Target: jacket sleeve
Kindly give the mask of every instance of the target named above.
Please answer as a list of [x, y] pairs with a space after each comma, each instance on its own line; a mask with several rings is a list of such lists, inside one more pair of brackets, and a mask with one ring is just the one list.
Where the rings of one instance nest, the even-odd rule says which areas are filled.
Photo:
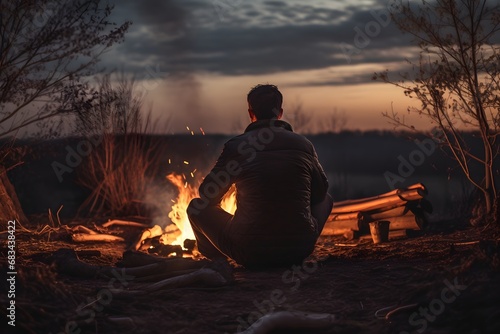
[[235, 165], [237, 165], [236, 161], [232, 158], [226, 142], [223, 150], [211, 172], [205, 177], [199, 188], [199, 192], [200, 198], [210, 206], [219, 204], [222, 198], [226, 193], [232, 184], [233, 182]]
[[312, 162], [313, 166], [312, 170], [311, 193], [311, 205], [314, 205], [323, 201], [326, 195], [329, 186], [327, 178], [325, 173], [319, 161], [317, 154], [313, 148], [313, 160]]

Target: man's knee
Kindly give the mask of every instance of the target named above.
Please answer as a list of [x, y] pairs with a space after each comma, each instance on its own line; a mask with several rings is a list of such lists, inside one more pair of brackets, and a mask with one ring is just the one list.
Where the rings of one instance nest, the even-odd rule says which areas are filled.
[[333, 199], [330, 194], [326, 193], [325, 197], [324, 198], [321, 202], [316, 204], [311, 208], [312, 214], [317, 220], [320, 225], [323, 225], [326, 221], [333, 207]]
[[201, 211], [202, 211], [208, 207], [208, 201], [205, 201], [200, 198], [195, 198], [190, 201], [190, 202], [186, 210], [188, 217], [199, 215]]

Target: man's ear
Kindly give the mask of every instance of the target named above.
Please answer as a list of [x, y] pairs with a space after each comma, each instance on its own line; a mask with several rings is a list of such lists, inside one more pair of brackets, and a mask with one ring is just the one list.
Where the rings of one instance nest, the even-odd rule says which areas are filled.
[[280, 108], [279, 114], [278, 114], [277, 118], [278, 120], [282, 118], [283, 114], [283, 108]]
[[251, 108], [248, 109], [249, 116], [251, 120], [251, 122], [253, 122], [257, 121], [257, 117], [256, 116]]

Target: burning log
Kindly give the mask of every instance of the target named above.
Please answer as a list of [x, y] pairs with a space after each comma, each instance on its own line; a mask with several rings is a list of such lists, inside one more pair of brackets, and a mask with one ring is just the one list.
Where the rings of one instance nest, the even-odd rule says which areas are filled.
[[142, 248], [147, 240], [159, 237], [159, 243], [165, 245], [169, 245], [173, 242], [181, 235], [181, 231], [177, 227], [175, 224], [170, 224], [163, 230], [159, 225], [156, 225], [151, 228], [145, 230], [142, 234], [139, 239], [135, 244], [133, 248], [136, 251]]
[[158, 225], [156, 225], [151, 228], [144, 230], [138, 241], [136, 243], [134, 249], [138, 251], [141, 247], [144, 241], [149, 238], [153, 238], [157, 236], [161, 236], [163, 233], [163, 229]]

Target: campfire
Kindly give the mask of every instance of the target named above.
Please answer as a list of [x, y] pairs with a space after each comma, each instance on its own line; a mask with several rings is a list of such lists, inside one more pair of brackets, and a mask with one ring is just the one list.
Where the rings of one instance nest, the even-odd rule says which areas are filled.
[[[136, 246], [136, 249], [139, 249], [146, 239], [154, 238], [160, 236], [159, 243], [163, 245], [181, 246], [185, 248], [186, 240], [195, 240], [195, 237], [190, 224], [186, 211], [191, 199], [199, 197], [198, 188], [202, 181], [200, 178], [196, 178], [194, 173], [191, 173], [191, 176], [194, 181], [188, 182], [185, 174], [169, 173], [166, 177], [169, 182], [176, 187], [178, 193], [177, 198], [171, 200], [173, 204], [168, 215], [170, 221], [164, 229], [157, 225], [145, 231]], [[236, 210], [236, 189], [234, 183], [226, 193], [221, 202], [221, 208], [233, 215]]]

